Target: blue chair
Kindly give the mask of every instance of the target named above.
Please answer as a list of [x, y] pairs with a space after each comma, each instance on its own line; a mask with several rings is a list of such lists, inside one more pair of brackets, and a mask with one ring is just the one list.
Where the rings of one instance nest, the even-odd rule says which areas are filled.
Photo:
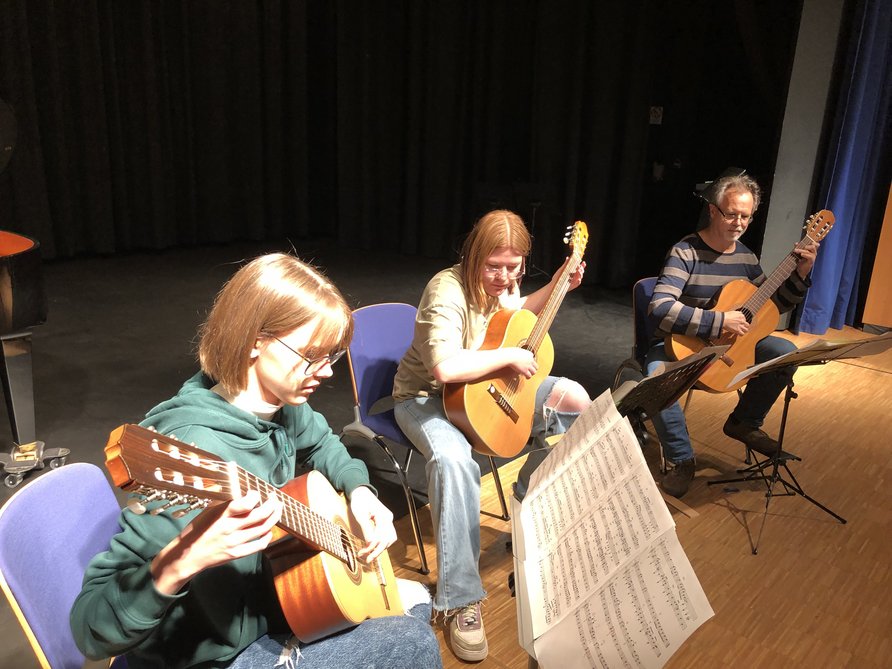
[[[631, 356], [623, 361], [617, 368], [611, 390], [615, 392], [622, 384], [624, 377], [629, 371], [640, 380], [646, 376], [646, 365], [645, 360], [657, 324], [648, 313], [648, 307], [658, 280], [657, 276], [642, 278], [633, 285], [633, 318], [634, 342]], [[649, 435], [643, 426], [638, 426], [635, 431], [643, 445]], [[692, 387], [686, 394], [683, 410], [686, 412], [696, 387]], [[660, 447], [660, 471], [666, 473], [666, 464], [664, 455]], [[744, 462], [748, 465], [751, 461], [751, 450], [747, 447]], [[739, 398], [742, 391], [738, 389], [737, 393]]]
[[618, 368], [615, 375], [612, 389], [616, 390], [620, 386], [623, 374], [626, 369], [637, 373], [642, 378], [646, 375], [645, 360], [656, 325], [648, 315], [648, 306], [658, 279], [658, 277], [646, 277], [636, 282], [633, 288], [633, 316], [634, 342], [631, 356], [622, 362]]
[[[612, 387], [614, 392], [619, 389], [623, 381], [624, 376], [630, 371], [638, 382], [646, 376], [646, 356], [650, 346], [656, 324], [648, 313], [648, 307], [658, 280], [656, 276], [642, 278], [633, 285], [633, 320], [634, 340], [632, 354], [620, 364], [616, 371]], [[643, 425], [637, 424], [633, 420], [633, 426], [641, 444], [644, 445], [649, 438], [649, 434]], [[660, 472], [665, 473], [667, 469], [664, 453], [660, 446]], [[687, 409], [693, 390], [688, 391], [684, 408]]]
[[[118, 533], [120, 508], [112, 489], [101, 470], [93, 464], [75, 463], [44, 473], [14, 494], [0, 510], [0, 585], [24, 631], [41, 666], [47, 669], [80, 669], [86, 660], [76, 646], [69, 626], [69, 615], [73, 602], [80, 591], [86, 566], [95, 555], [107, 549], [113, 536]], [[109, 664], [114, 668], [127, 667], [122, 656]]]
[[[354, 336], [347, 355], [354, 392], [354, 421], [342, 428], [342, 436], [357, 436], [376, 443], [387, 457], [403, 489], [421, 562], [420, 573], [425, 574], [429, 572], [419, 525], [415, 500], [408, 482], [407, 473], [415, 448], [399, 427], [395, 419], [391, 398], [394, 378], [399, 362], [411, 344], [414, 332], [416, 307], [403, 303], [383, 303], [360, 308], [354, 311]], [[501, 519], [509, 518], [498, 470], [492, 457], [489, 461], [502, 509]], [[406, 456], [402, 463], [394, 455], [388, 442], [394, 443], [406, 449]]]

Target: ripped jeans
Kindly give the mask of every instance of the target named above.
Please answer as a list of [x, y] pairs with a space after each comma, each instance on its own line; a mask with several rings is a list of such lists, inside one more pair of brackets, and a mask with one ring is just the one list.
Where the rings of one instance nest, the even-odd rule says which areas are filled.
[[[411, 398], [395, 404], [395, 416], [399, 426], [425, 458], [429, 500], [437, 546], [438, 574], [434, 610], [447, 611], [479, 601], [485, 597], [478, 566], [480, 549], [480, 467], [472, 456], [472, 447], [464, 436], [446, 417], [441, 396]], [[524, 495], [531, 474], [547, 455], [545, 437], [565, 432], [579, 414], [555, 411], [544, 406], [560, 377], [548, 376], [537, 390], [532, 435], [533, 449], [518, 476], [515, 494]]]

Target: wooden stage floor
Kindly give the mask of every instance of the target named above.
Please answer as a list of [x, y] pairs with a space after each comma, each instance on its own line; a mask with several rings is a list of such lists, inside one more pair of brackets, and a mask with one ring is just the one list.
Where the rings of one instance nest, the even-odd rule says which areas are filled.
[[[797, 397], [790, 402], [784, 447], [803, 459], [789, 466], [806, 493], [849, 521], [844, 525], [801, 496], [773, 498], [767, 508], [764, 483], [707, 486], [707, 480], [726, 477], [742, 464], [743, 446], [723, 435], [720, 428], [735, 404], [735, 394], [695, 393], [687, 414], [698, 462], [696, 477], [681, 506], [687, 513], [671, 508], [681, 542], [716, 614], [700, 628], [665, 665], [674, 669], [693, 667], [837, 667], [880, 668], [892, 665], [892, 351], [882, 355], [801, 368], [794, 379]], [[514, 563], [505, 543], [510, 539], [510, 522], [482, 515], [480, 568], [488, 595], [484, 605], [484, 619], [490, 647], [490, 657], [477, 665], [482, 669], [524, 669], [528, 659], [517, 643], [515, 603], [507, 587]], [[417, 574], [418, 560], [407, 516], [398, 522], [399, 541], [390, 551], [398, 575], [433, 584], [436, 580], [436, 558], [429, 512], [422, 508], [420, 516], [431, 573], [427, 578]], [[490, 475], [483, 480], [483, 508], [495, 512], [499, 507]], [[784, 402], [778, 401], [766, 420], [766, 431], [777, 434]], [[518, 459], [499, 470], [507, 492], [521, 463]], [[437, 625], [446, 669], [464, 666], [449, 650]], [[652, 440], [645, 448], [645, 457], [658, 477], [658, 448]], [[829, 332], [823, 339], [861, 338], [863, 333], [850, 330]], [[801, 345], [814, 337], [783, 334]], [[751, 554], [764, 520], [758, 555]]]

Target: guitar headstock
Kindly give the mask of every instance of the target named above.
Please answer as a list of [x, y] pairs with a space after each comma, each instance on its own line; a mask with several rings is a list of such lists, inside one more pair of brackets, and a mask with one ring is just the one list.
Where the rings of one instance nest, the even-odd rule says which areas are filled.
[[816, 242], [821, 241], [829, 232], [835, 222], [835, 217], [831, 210], [822, 210], [809, 217], [804, 226], [805, 232], [805, 236]]
[[580, 221], [576, 221], [573, 226], [569, 226], [566, 234], [564, 238], [564, 243], [568, 244], [572, 249], [572, 253], [577, 259], [581, 259], [584, 254], [588, 239], [588, 232], [586, 223]]
[[125, 424], [111, 432], [105, 451], [107, 467], [116, 486], [139, 495], [145, 495], [147, 501], [168, 500], [161, 509], [187, 504], [191, 509], [207, 507], [212, 501], [230, 500], [239, 495], [238, 468], [233, 464], [224, 462], [215, 456], [192, 446], [137, 425]]

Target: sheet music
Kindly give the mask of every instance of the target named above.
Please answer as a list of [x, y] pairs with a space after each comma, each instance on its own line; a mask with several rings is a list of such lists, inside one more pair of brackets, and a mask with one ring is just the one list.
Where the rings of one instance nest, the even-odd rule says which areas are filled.
[[714, 614], [674, 533], [675, 524], [648, 469], [628, 420], [620, 417], [607, 390], [578, 419], [532, 477], [530, 489], [522, 504], [513, 500], [513, 547], [515, 554], [515, 581], [518, 599], [518, 628], [522, 645], [538, 659], [541, 667], [660, 667], [698, 626]]
[[839, 359], [846, 359], [874, 355], [885, 352], [892, 346], [892, 332], [888, 332], [881, 335], [855, 340], [847, 340], [829, 341], [821, 339], [817, 339], [793, 351], [759, 364], [754, 365], [736, 375], [729, 383], [729, 387], [758, 374], [767, 368], [819, 361], [824, 362]]

